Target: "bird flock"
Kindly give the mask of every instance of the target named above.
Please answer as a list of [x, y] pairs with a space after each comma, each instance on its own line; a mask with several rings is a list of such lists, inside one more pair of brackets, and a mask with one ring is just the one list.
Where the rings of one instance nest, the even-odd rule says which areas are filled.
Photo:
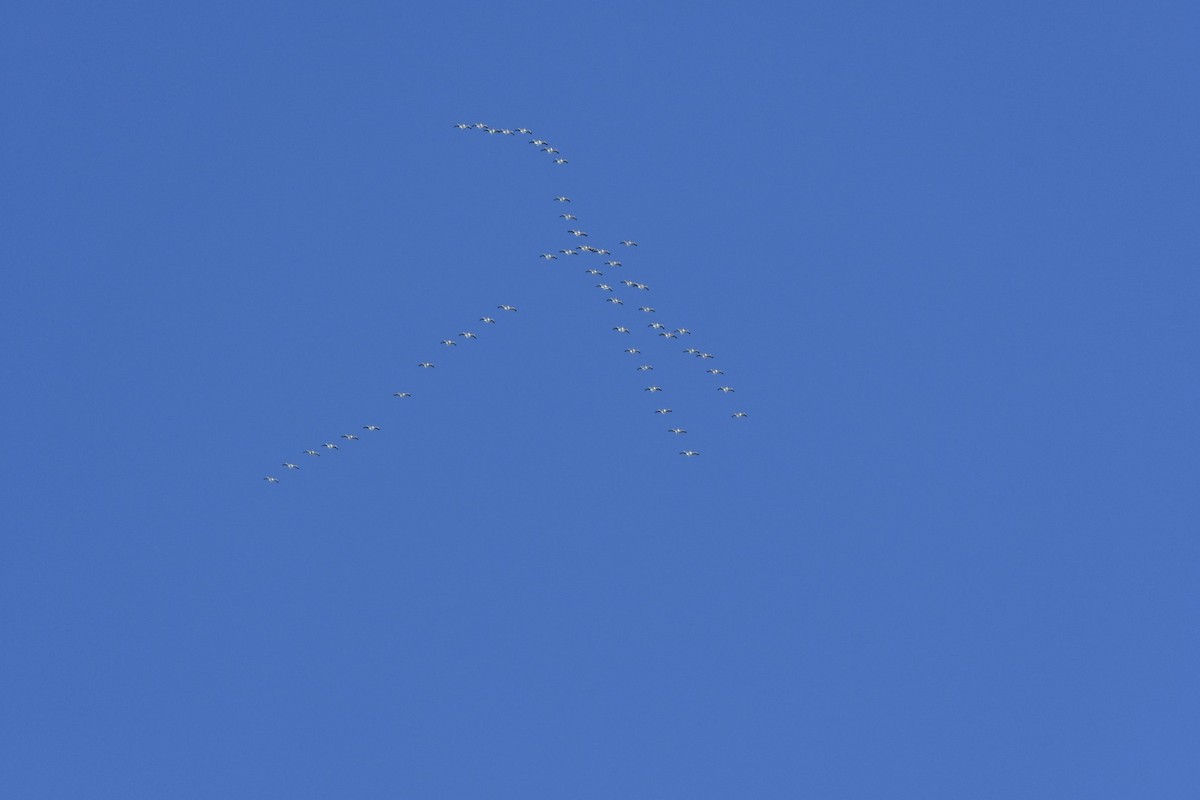
[[[605, 279], [605, 270], [614, 275], [627, 273], [626, 265], [607, 248], [584, 244], [581, 240], [591, 238], [576, 215], [567, 209], [557, 215], [562, 220], [575, 226], [564, 230], [572, 239], [564, 242], [567, 246], [541, 253], [539, 257], [548, 263], [582, 256], [587, 265], [582, 271], [589, 279], [602, 279], [594, 286], [605, 295], [603, 299], [615, 308], [626, 305], [625, 300], [617, 294], [619, 290]], [[652, 317], [644, 316], [638, 322], [618, 320], [611, 330], [622, 337], [631, 335], [634, 329], [628, 325], [642, 327], [668, 344], [692, 335], [692, 331], [686, 327], [671, 328]], [[458, 123], [452, 127], [464, 131], [479, 131], [490, 135], [511, 136], [534, 136], [533, 131], [525, 128], [494, 128], [484, 123]], [[552, 164], [561, 166], [569, 163], [549, 141], [534, 137], [528, 143], [549, 156]], [[734, 387], [723, 384], [724, 370], [709, 366], [705, 372], [716, 380], [712, 389], [726, 395], [735, 393]], [[323, 442], [318, 449], [300, 450], [301, 455], [312, 458], [339, 451], [342, 446], [335, 442]], [[458, 337], [440, 340], [440, 345], [449, 348], [478, 339], [478, 335], [470, 330], [459, 332]], [[694, 347], [681, 348], [683, 354], [707, 364], [715, 355]], [[615, 282], [636, 293], [651, 292], [650, 285], [628, 278]], [[638, 241], [623, 239], [614, 244], [631, 255], [639, 245]], [[560, 210], [572, 208], [572, 197], [559, 195], [552, 198]], [[639, 315], [657, 314], [655, 307], [644, 304], [635, 306]], [[382, 427], [375, 424], [363, 424], [360, 429], [370, 435], [382, 432]], [[500, 304], [495, 307], [502, 314], [517, 313], [519, 308], [508, 304]], [[347, 445], [361, 438], [357, 433], [343, 433], [338, 437]], [[664, 429], [675, 437], [687, 435], [688, 430], [679, 426]], [[654, 396], [665, 391], [664, 387], [652, 384], [642, 390]], [[496, 318], [485, 314], [477, 320], [485, 326], [497, 324]], [[624, 354], [645, 357], [638, 346], [624, 348]], [[736, 421], [750, 416], [743, 410], [733, 410], [729, 416]], [[302, 469], [299, 464], [286, 460], [280, 466], [289, 471]], [[653, 413], [663, 416], [674, 413], [670, 407], [653, 408]], [[435, 369], [436, 364], [430, 360], [416, 363], [416, 368]], [[687, 458], [699, 456], [700, 452], [685, 448], [678, 453]], [[654, 371], [653, 364], [641, 363], [634, 368], [640, 372]], [[413, 396], [409, 391], [395, 391], [392, 397], [402, 400]], [[270, 484], [278, 484], [281, 478], [268, 474], [262, 479]]]

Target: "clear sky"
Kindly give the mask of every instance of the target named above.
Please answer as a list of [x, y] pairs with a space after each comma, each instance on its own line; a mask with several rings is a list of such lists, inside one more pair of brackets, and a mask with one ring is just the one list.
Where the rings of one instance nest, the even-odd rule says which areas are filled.
[[[0, 296], [3, 534], [0, 541], [0, 796], [15, 798], [847, 798], [1186, 798], [1200, 793], [1198, 397], [1197, 70], [1200, 13], [1192, 3], [837, 2], [809, 3], [9, 3], [0, 19]], [[596, 278], [597, 255], [538, 259], [581, 241], [565, 232], [576, 224], [624, 263]], [[694, 331], [676, 341], [653, 336], [650, 320]], [[536, 137], [455, 130], [478, 121]], [[563, 166], [527, 142], [538, 136], [562, 151]], [[603, 279], [627, 305], [604, 303]]]

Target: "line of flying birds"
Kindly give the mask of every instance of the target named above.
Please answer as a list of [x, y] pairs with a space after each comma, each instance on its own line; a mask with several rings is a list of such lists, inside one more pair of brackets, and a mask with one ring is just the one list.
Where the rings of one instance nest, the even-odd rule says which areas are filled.
[[[543, 253], [539, 257], [549, 262], [558, 260], [560, 255], [567, 257], [583, 255], [612, 256], [611, 250], [582, 244]], [[493, 128], [484, 123], [459, 123], [453, 126], [461, 130], [479, 130], [491, 135], [532, 136], [534, 131], [524, 128]], [[677, 339], [692, 333], [688, 328], [669, 329], [660, 322], [650, 322], [645, 326], [665, 340]], [[553, 157], [552, 163], [565, 166], [568, 162], [550, 143], [536, 137], [528, 142]], [[602, 281], [594, 287], [613, 296], [605, 297], [605, 301], [615, 306], [624, 305], [624, 301], [615, 295], [614, 287]], [[683, 348], [683, 353], [705, 360], [715, 358], [713, 354], [693, 347]], [[650, 291], [650, 285], [623, 278], [619, 283], [635, 291]], [[588, 232], [576, 227], [566, 230], [567, 234], [578, 240], [589, 236]], [[623, 262], [614, 258], [609, 258], [600, 264], [613, 269], [623, 267]], [[466, 343], [479, 337], [473, 331], [462, 331], [457, 336]], [[339, 450], [340, 446], [335, 442], [324, 442], [320, 447], [327, 453]], [[583, 272], [590, 277], [603, 277], [603, 271], [594, 267], [588, 267]], [[501, 312], [514, 313], [519, 310], [514, 306], [502, 303], [496, 307]], [[359, 440], [359, 434], [345, 433], [339, 436], [346, 443]], [[632, 329], [623, 325], [616, 325], [611, 329], [619, 334], [631, 334]], [[565, 212], [558, 215], [563, 221], [578, 222], [578, 217], [571, 213]], [[362, 430], [371, 433], [380, 432], [383, 428], [374, 424], [362, 425]], [[638, 242], [626, 239], [618, 242], [623, 248], [637, 248]], [[314, 449], [300, 451], [305, 457], [321, 457], [321, 451]], [[458, 346], [459, 339], [443, 339], [439, 343], [446, 347]], [[735, 388], [722, 384], [715, 389], [725, 394], [735, 393]], [[286, 460], [281, 466], [289, 470], [299, 470], [301, 465]], [[687, 434], [687, 429], [674, 427], [666, 430], [676, 436]], [[652, 385], [644, 388], [647, 393], [656, 394], [663, 391], [663, 387]], [[488, 325], [496, 323], [496, 318], [484, 315], [478, 322]], [[571, 197], [559, 195], [552, 199], [558, 203], [572, 203]], [[433, 369], [436, 365], [428, 360], [416, 364], [418, 368]], [[643, 372], [652, 371], [655, 366], [641, 363], [635, 370]], [[700, 455], [697, 451], [686, 449], [678, 452], [688, 458]], [[644, 313], [656, 313], [655, 308], [643, 304], [637, 311]], [[707, 368], [707, 374], [717, 376], [725, 374], [720, 368]], [[636, 347], [627, 347], [624, 353], [638, 356], [642, 351]], [[747, 418], [748, 414], [743, 411], [734, 411], [730, 416], [735, 419]], [[412, 394], [406, 391], [397, 391], [392, 395], [397, 398], [410, 398]], [[657, 408], [653, 412], [660, 415], [673, 413], [672, 408]], [[262, 479], [270, 483], [279, 483], [279, 477], [268, 475]]]

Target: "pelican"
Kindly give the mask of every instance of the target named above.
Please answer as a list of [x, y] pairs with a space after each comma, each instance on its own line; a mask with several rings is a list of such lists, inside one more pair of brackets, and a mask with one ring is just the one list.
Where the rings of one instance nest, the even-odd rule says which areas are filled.
[[514, 312], [518, 310], [516, 307], [509, 305], [500, 305], [496, 308], [508, 312]]
[[624, 246], [638, 246], [637, 242], [629, 240], [624, 240], [619, 243]]
[[422, 362], [417, 365], [422, 368], [433, 368], [436, 366], [430, 362]]
[[515, 132], [525, 135], [532, 135], [532, 131], [524, 128], [520, 128]]
[[557, 255], [550, 253], [543, 253], [540, 257], [546, 260], [553, 260], [557, 259]]
[[640, 349], [634, 348], [627, 348], [624, 352], [631, 354], [639, 354], [641, 353]]
[[611, 328], [615, 331], [622, 333], [630, 333], [630, 329], [623, 326], [618, 326]]
[[676, 329], [676, 333], [683, 335], [689, 335], [692, 333], [689, 329], [681, 328], [680, 329]]
[[579, 249], [587, 252], [598, 253], [597, 249], [588, 245], [579, 245]]
[[613, 287], [607, 284], [601, 283], [603, 284], [597, 284], [596, 287], [609, 292], [613, 292]]
[[412, 397], [411, 393], [403, 391], [398, 391], [393, 394], [394, 397], [403, 398]]
[[697, 354], [697, 357], [704, 359], [710, 359], [715, 357], [712, 353], [702, 352]]
[[566, 213], [559, 215], [561, 219], [568, 220], [578, 220], [577, 216], [569, 213]]
[[600, 271], [595, 269], [588, 269], [584, 271], [588, 274], [597, 276], [601, 276], [604, 274]]
[[611, 260], [603, 263], [607, 266], [614, 267], [619, 267], [623, 265], [620, 261]]
[[554, 198], [555, 201], [560, 202], [571, 202], [571, 198], [563, 196], [559, 196]]
[[586, 232], [576, 229], [572, 229], [567, 232], [577, 237], [585, 237], [589, 235]]
[[651, 289], [648, 285], [640, 283], [634, 283], [634, 287], [640, 290], [648, 291]]
[[599, 249], [595, 251], [595, 253], [603, 255], [608, 255], [612, 252], [606, 249]]
[[701, 352], [698, 349], [694, 348], [686, 348], [682, 351], [685, 353], [692, 354], [697, 354]]
[[559, 252], [565, 255], [576, 255], [579, 253], [573, 249], [563, 249], [559, 251]]
[[505, 135], [514, 135], [516, 132], [510, 129], [502, 129], [500, 132]]
[[649, 371], [654, 369], [654, 367], [650, 365], [641, 365], [637, 367], [637, 371]]
[[638, 310], [642, 312], [650, 313], [654, 313], [656, 311], [653, 307], [641, 306]]
[[668, 331], [661, 331], [658, 335], [662, 337], [669, 338], [678, 338], [676, 334], [672, 332]]
[[707, 374], [719, 375], [724, 374], [724, 371], [719, 369], [714, 368], [706, 370]]
[[298, 470], [300, 467], [296, 464], [288, 462], [285, 462], [281, 465], [286, 468], [294, 470]]
[[532, 144], [539, 146], [548, 145], [549, 143], [543, 140], [533, 140], [528, 143]]
[[452, 126], [459, 129], [470, 129], [472, 126], [469, 124], [464, 123], [460, 123]]
[[656, 386], [649, 386], [644, 389], [645, 391], [654, 392], [661, 392], [663, 388]]
[[718, 390], [725, 393], [730, 393], [736, 391], [732, 387], [726, 386], [718, 387]]
[[626, 279], [625, 279], [621, 281], [621, 283], [627, 286], [632, 288], [636, 285], [633, 281]]
[[624, 305], [623, 301], [619, 298], [614, 297], [612, 298], [606, 298], [606, 301], [612, 303], [616, 305]]
[[327, 449], [336, 450], [340, 448], [337, 445], [333, 443], [325, 443], [321, 445]]
[[734, 418], [743, 418], [748, 417], [748, 414], [745, 412], [736, 412], [730, 416]]
[[667, 429], [669, 430], [667, 431], [677, 435], [687, 433], [686, 429], [678, 428]]
[[471, 332], [462, 332], [458, 335], [467, 339], [476, 339], [479, 337], [475, 333]]
[[552, 154], [556, 154], [560, 152], [560, 151], [552, 147], [545, 147], [541, 148], [542, 152], [546, 152]]
[[655, 412], [657, 414], [663, 414], [672, 413], [672, 409], [666, 408], [656, 409]]
[[270, 483], [279, 483], [279, 479], [275, 477], [271, 476], [267, 476], [262, 479]]
[[359, 437], [357, 435], [349, 434], [341, 434], [341, 438], [351, 441], [359, 440]]
[[686, 451], [680, 451], [680, 454], [684, 455], [688, 457], [692, 457], [700, 454], [696, 451], [684, 450]]
[[567, 159], [561, 158], [557, 158], [556, 160], [555, 158], [553, 163], [558, 164], [565, 164], [569, 163]]
[[502, 132], [498, 129], [489, 128], [485, 131], [489, 134], [496, 134]]
[[456, 346], [458, 343], [454, 340], [442, 340], [440, 343], [446, 346]]
[[302, 454], [319, 457], [321, 455], [317, 451], [313, 450], [305, 450]]
[[496, 322], [493, 318], [485, 316], [478, 321], [491, 324], [493, 324]]
[[474, 127], [478, 129], [487, 129], [488, 125], [485, 123], [479, 122], [474, 124]]
[[660, 323], [654, 322], [655, 323], [650, 323], [646, 326], [654, 329], [665, 329], [664, 325]]
[[364, 430], [373, 431], [379, 431], [382, 429], [378, 426], [374, 425], [364, 425], [363, 428]]

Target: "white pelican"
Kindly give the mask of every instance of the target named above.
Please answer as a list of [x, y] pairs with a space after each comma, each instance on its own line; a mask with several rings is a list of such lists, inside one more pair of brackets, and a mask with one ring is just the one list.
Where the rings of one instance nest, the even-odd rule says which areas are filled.
[[576, 255], [579, 253], [573, 249], [563, 249], [559, 251], [559, 252], [565, 255]]
[[695, 451], [686, 450], [684, 451], [680, 451], [680, 454], [684, 455], [688, 457], [691, 457], [699, 455], [699, 452]]
[[436, 366], [430, 362], [422, 362], [417, 365], [422, 368], [433, 368]]
[[624, 240], [619, 243], [625, 246], [638, 246], [637, 242], [629, 240]]
[[669, 430], [667, 431], [677, 435], [687, 433], [686, 429], [678, 428], [667, 429]]
[[658, 335], [662, 337], [669, 338], [678, 338], [676, 334], [672, 332], [668, 331], [661, 331]]
[[412, 397], [411, 393], [403, 391], [398, 391], [393, 394], [394, 397], [403, 398]]
[[603, 263], [607, 266], [614, 267], [619, 267], [623, 265], [620, 261], [611, 260]]
[[635, 284], [632, 280], [625, 279], [621, 281], [621, 283], [631, 288], [635, 286]]
[[665, 325], [657, 322], [653, 322], [655, 323], [650, 323], [646, 326], [654, 329], [665, 329]]
[[597, 276], [601, 276], [604, 274], [600, 271], [595, 269], [590, 268], [584, 271], [588, 274]]
[[554, 198], [555, 201], [560, 202], [571, 202], [571, 198], [563, 196], [559, 196]]
[[566, 213], [559, 215], [561, 219], [568, 220], [578, 220], [577, 216], [569, 213]]
[[550, 253], [543, 253], [540, 257], [547, 260], [553, 260], [557, 259], [557, 255]]
[[715, 357], [712, 353], [702, 352], [697, 354], [697, 357], [704, 359], [710, 359]]
[[656, 386], [645, 387], [644, 391], [655, 392], [661, 392], [663, 388]]
[[501, 310], [509, 312], [513, 312], [518, 311], [516, 307], [509, 305], [500, 305], [496, 307]]
[[305, 450], [302, 454], [319, 457], [321, 455], [317, 451], [313, 450]]
[[610, 253], [612, 252], [606, 249], [601, 249], [596, 250], [597, 254], [606, 255], [612, 254]]
[[653, 313], [656, 311], [653, 307], [649, 307], [643, 306], [644, 307], [639, 307], [638, 311], [649, 313]]
[[470, 129], [472, 126], [469, 124], [464, 123], [460, 123], [452, 126], [459, 129]]
[[683, 335], [689, 335], [692, 333], [689, 329], [681, 328], [680, 329], [676, 329], [676, 333]]
[[500, 132], [505, 135], [514, 135], [515, 133], [516, 132], [510, 129], [502, 129]]
[[561, 158], [557, 158], [556, 160], [555, 158], [553, 163], [558, 164], [565, 164], [569, 163], [567, 159]]
[[532, 131], [524, 128], [520, 128], [515, 132], [525, 135], [532, 135]]
[[588, 252], [597, 253], [597, 249], [588, 245], [580, 245], [579, 248], [580, 250]]
[[446, 346], [456, 346], [458, 343], [454, 340], [442, 340], [440, 343]]
[[382, 429], [378, 426], [374, 425], [364, 425], [363, 428], [364, 430], [373, 431], [379, 431]]
[[341, 434], [341, 438], [351, 441], [359, 440], [359, 436], [352, 434]]
[[615, 331], [622, 333], [630, 333], [630, 329], [623, 326], [618, 326], [611, 328]]
[[539, 146], [548, 145], [549, 143], [543, 140], [533, 140], [528, 143], [532, 144]]
[[491, 324], [493, 324], [496, 322], [493, 318], [485, 316], [478, 321]]
[[462, 332], [458, 335], [467, 339], [476, 339], [479, 337], [475, 333], [471, 332]]
[[718, 390], [725, 393], [730, 393], [736, 391], [732, 387], [726, 386], [718, 387]]
[[701, 352], [697, 349], [693, 348], [685, 348], [682, 352], [689, 354], [697, 354]]
[[607, 284], [601, 283], [603, 284], [597, 284], [596, 287], [601, 289], [605, 291], [612, 292], [614, 288]]
[[270, 483], [279, 483], [279, 479], [275, 477], [271, 476], [267, 476], [262, 479]]
[[585, 237], [589, 235], [585, 232], [577, 229], [571, 229], [567, 232], [577, 237]]
[[657, 414], [663, 414], [672, 413], [672, 409], [666, 408], [656, 409], [655, 412]]
[[730, 416], [734, 418], [743, 418], [748, 417], [748, 414], [745, 412], [736, 412]]
[[612, 298], [606, 298], [606, 302], [612, 303], [616, 305], [622, 305], [625, 303], [619, 298], [614, 297]]
[[552, 154], [556, 154], [560, 152], [560, 151], [552, 147], [545, 147], [541, 148], [542, 152], [546, 152]]
[[634, 348], [627, 348], [624, 352], [631, 354], [637, 354], [641, 353], [640, 349]]
[[650, 291], [649, 285], [638, 283], [634, 283], [634, 287], [640, 290]]
[[474, 127], [478, 129], [487, 129], [488, 125], [485, 123], [479, 122], [474, 124]]
[[281, 465], [286, 468], [294, 470], [298, 470], [300, 467], [296, 464], [288, 462], [285, 462]]
[[724, 371], [719, 369], [713, 368], [705, 371], [709, 374], [717, 375], [724, 374]]
[[340, 448], [337, 445], [333, 443], [325, 443], [321, 445], [327, 449], [336, 450]]
[[651, 365], [641, 365], [637, 367], [637, 371], [649, 371], [655, 368]]

